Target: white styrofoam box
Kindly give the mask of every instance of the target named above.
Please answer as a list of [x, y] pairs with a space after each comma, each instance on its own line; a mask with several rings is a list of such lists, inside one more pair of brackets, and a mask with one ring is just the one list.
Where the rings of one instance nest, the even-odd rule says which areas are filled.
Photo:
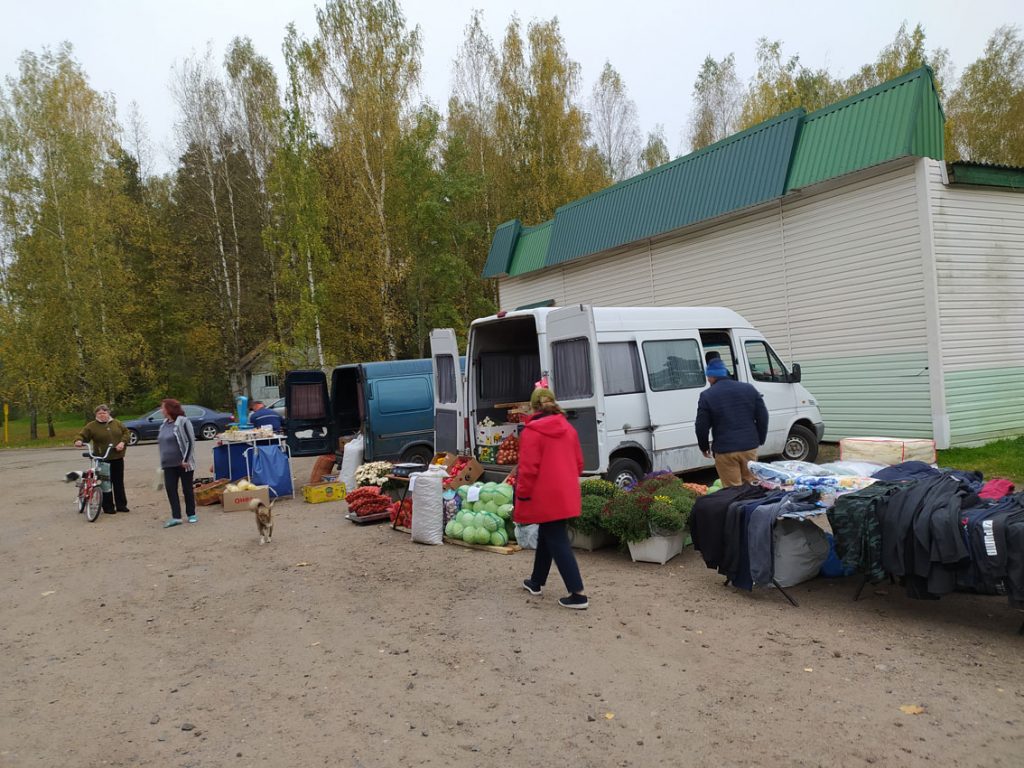
[[633, 562], [649, 562], [663, 565], [682, 552], [685, 532], [681, 530], [670, 536], [652, 536], [640, 542], [629, 542], [628, 546]]
[[499, 424], [501, 425], [489, 426], [476, 425], [476, 441], [478, 446], [494, 445], [498, 445], [507, 437], [516, 433], [517, 429], [517, 424]]
[[852, 437], [840, 439], [840, 460], [845, 461], [860, 461], [891, 465], [913, 460], [933, 465], [937, 459], [935, 441], [930, 439], [907, 439], [887, 437]]

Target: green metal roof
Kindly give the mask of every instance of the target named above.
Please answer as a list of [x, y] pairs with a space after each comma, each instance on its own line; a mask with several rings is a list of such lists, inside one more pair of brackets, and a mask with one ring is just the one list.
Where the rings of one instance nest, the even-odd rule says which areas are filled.
[[1024, 168], [1010, 166], [964, 162], [956, 162], [948, 165], [950, 181], [955, 184], [990, 186], [1001, 187], [1024, 192]]
[[516, 275], [614, 249], [777, 198], [802, 187], [905, 156], [944, 157], [943, 131], [944, 119], [930, 68], [924, 67], [808, 115], [803, 109], [795, 109], [691, 154], [559, 208], [552, 220], [524, 230], [518, 220], [508, 222], [497, 229], [482, 276]]
[[786, 192], [903, 156], [923, 156], [940, 160], [944, 158], [943, 115], [930, 69], [923, 67], [838, 103], [806, 115], [795, 147]]
[[555, 222], [552, 220], [531, 228], [527, 228], [521, 231], [516, 244], [508, 274], [514, 276], [542, 268], [549, 250], [549, 245]]
[[521, 223], [517, 218], [500, 225], [495, 231], [483, 272], [483, 277], [493, 277], [508, 274], [517, 240], [522, 227]]
[[798, 108], [686, 156], [559, 208], [554, 217], [555, 226], [545, 264], [549, 266], [620, 246], [775, 198], [783, 194], [792, 146], [804, 110]]

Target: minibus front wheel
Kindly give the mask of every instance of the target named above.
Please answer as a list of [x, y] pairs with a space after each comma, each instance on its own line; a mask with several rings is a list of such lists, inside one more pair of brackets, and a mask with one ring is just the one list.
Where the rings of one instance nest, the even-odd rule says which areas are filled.
[[787, 460], [813, 462], [817, 458], [818, 450], [818, 444], [817, 437], [814, 431], [800, 424], [794, 424], [791, 428], [783, 450], [783, 457]]
[[637, 462], [631, 459], [622, 457], [612, 460], [605, 475], [605, 479], [624, 489], [629, 489], [638, 483], [643, 475], [643, 469]]

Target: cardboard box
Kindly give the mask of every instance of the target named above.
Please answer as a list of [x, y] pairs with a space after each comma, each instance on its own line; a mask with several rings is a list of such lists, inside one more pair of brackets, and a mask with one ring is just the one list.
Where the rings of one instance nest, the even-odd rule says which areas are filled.
[[484, 467], [474, 458], [470, 458], [468, 464], [456, 475], [452, 477], [446, 489], [456, 489], [464, 485], [471, 484], [480, 478], [484, 473]]
[[[483, 475], [484, 469], [480, 463], [474, 458], [470, 457], [469, 462], [456, 476], [451, 476], [445, 482], [444, 489], [455, 489], [464, 485], [473, 483]], [[449, 469], [461, 458], [456, 454], [449, 452], [436, 453], [431, 462], [431, 466], [439, 465]]]
[[258, 486], [252, 490], [237, 491], [233, 492], [227, 491], [223, 492], [222, 502], [224, 512], [239, 511], [248, 511], [250, 502], [254, 499], [259, 499], [266, 504], [270, 504], [270, 491], [269, 486]]
[[308, 503], [320, 503], [330, 501], [337, 501], [344, 500], [346, 493], [346, 488], [344, 483], [336, 482], [327, 482], [305, 485], [302, 489], [303, 500]]
[[447, 452], [440, 452], [435, 454], [431, 461], [431, 465], [439, 465], [447, 468], [453, 465], [458, 458], [455, 453]]

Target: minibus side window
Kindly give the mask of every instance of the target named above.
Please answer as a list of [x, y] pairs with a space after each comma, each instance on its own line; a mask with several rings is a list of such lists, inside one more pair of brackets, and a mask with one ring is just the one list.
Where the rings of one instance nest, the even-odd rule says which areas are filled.
[[641, 393], [645, 390], [638, 349], [635, 341], [625, 341], [623, 342], [605, 342], [598, 345], [604, 391], [606, 396]]
[[574, 400], [593, 396], [592, 374], [590, 364], [589, 342], [587, 338], [569, 339], [551, 343], [552, 357], [552, 372], [554, 379], [554, 387], [558, 400]]
[[437, 399], [439, 403], [445, 404], [457, 402], [457, 384], [454, 359], [452, 355], [439, 355], [435, 358]]
[[763, 341], [746, 341], [744, 344], [752, 380], [759, 382], [782, 383], [788, 383], [789, 377], [785, 368], [773, 350]]
[[660, 341], [644, 341], [643, 346], [644, 356], [648, 372], [648, 381], [652, 391], [665, 391], [690, 388], [697, 388], [705, 386], [704, 364], [697, 341], [693, 339], [680, 339]]

